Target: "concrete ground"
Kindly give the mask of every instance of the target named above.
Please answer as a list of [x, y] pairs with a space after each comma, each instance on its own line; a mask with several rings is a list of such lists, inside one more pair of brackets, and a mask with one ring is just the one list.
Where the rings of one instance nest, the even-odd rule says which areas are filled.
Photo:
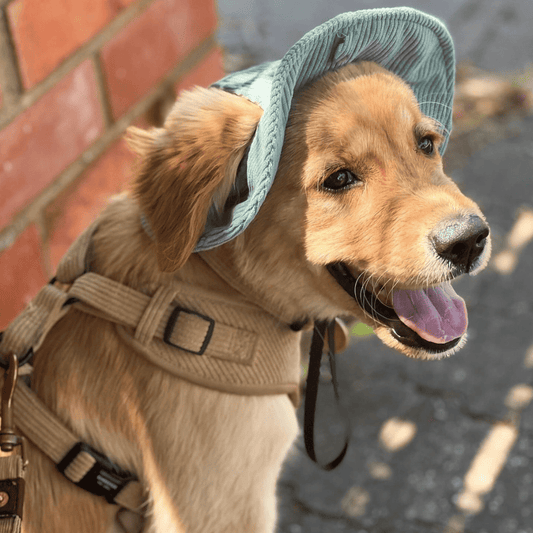
[[[460, 140], [451, 143], [446, 156], [447, 169], [465, 193], [477, 201], [491, 225], [494, 249], [490, 266], [477, 277], [463, 277], [454, 285], [469, 307], [469, 341], [466, 347], [452, 358], [437, 362], [412, 361], [383, 346], [375, 336], [355, 339], [349, 349], [337, 358], [341, 398], [351, 422], [351, 444], [343, 464], [333, 472], [323, 472], [306, 457], [301, 438], [279, 484], [280, 510], [279, 533], [533, 533], [533, 245], [533, 117], [515, 116], [461, 131]], [[533, 3], [529, 0], [433, 0], [429, 2], [413, 1], [409, 4], [441, 17], [448, 25], [456, 43], [457, 57], [489, 71], [515, 73], [527, 69], [533, 56]], [[234, 67], [280, 57], [304, 32], [343, 11], [384, 6], [368, 0], [358, 2], [311, 0], [218, 0], [222, 22], [220, 38]], [[333, 404], [328, 370], [324, 370], [317, 419], [317, 448], [325, 460], [342, 446], [344, 425]], [[519, 82], [526, 85], [532, 81], [522, 73]]]

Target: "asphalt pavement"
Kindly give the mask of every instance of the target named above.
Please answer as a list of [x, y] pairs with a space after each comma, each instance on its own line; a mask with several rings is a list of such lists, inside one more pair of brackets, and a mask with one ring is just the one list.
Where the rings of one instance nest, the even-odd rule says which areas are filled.
[[[533, 116], [517, 116], [508, 121], [500, 134], [490, 135], [456, 165], [453, 159], [459, 148], [451, 143], [445, 159], [451, 175], [465, 193], [479, 203], [491, 226], [494, 253], [488, 268], [476, 277], [463, 276], [454, 286], [469, 308], [469, 341], [465, 348], [448, 360], [428, 362], [411, 360], [383, 346], [375, 336], [354, 339], [349, 349], [337, 359], [342, 404], [351, 422], [351, 445], [343, 464], [333, 472], [323, 472], [306, 457], [301, 438], [285, 468], [279, 489], [280, 511], [278, 533], [533, 533], [533, 203]], [[446, 21], [454, 39], [459, 62], [467, 60], [479, 68], [518, 77], [525, 86], [531, 82], [526, 73], [533, 58], [533, 2], [529, 0], [455, 0], [439, 1], [409, 3]], [[341, 12], [374, 7], [389, 7], [405, 4], [314, 0], [219, 0], [221, 23], [219, 38], [226, 49], [229, 69], [279, 58], [303, 33]], [[329, 373], [324, 368], [317, 420], [317, 447], [323, 458], [330, 458], [343, 443], [344, 422], [334, 406]]]

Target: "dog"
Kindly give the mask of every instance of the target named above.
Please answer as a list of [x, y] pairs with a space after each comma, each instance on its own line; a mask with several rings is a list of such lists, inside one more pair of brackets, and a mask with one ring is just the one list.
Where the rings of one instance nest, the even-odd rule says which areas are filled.
[[[477, 274], [487, 263], [490, 253], [489, 228], [478, 206], [445, 175], [439, 150], [443, 137], [441, 125], [422, 114], [411, 88], [401, 79], [373, 62], [358, 62], [329, 73], [299, 90], [292, 105], [276, 179], [256, 218], [242, 234], [219, 247], [200, 253], [193, 253], [212, 203], [221, 210], [231, 193], [237, 170], [263, 113], [258, 104], [216, 88], [197, 88], [181, 94], [162, 127], [147, 131], [130, 127], [127, 138], [139, 158], [132, 192], [114, 199], [100, 215], [93, 243], [91, 270], [149, 295], [174, 280], [218, 293], [227, 301], [252, 301], [286, 324], [313, 322], [348, 315], [370, 326], [386, 345], [409, 357], [432, 359], [448, 356], [461, 347], [466, 339], [466, 314], [449, 281], [463, 273]], [[287, 394], [239, 395], [206, 388], [177, 377], [152, 364], [125, 344], [107, 320], [72, 309], [55, 325], [35, 355], [32, 389], [79, 437], [140, 477], [148, 492], [144, 531], [152, 533], [273, 533], [276, 522], [276, 484], [282, 465], [299, 431], [294, 407]], [[29, 442], [24, 533], [119, 533], [115, 506], [72, 485], [36, 447]], [[209, 265], [223, 261], [238, 290]], [[145, 214], [154, 238], [143, 229], [140, 215]]]

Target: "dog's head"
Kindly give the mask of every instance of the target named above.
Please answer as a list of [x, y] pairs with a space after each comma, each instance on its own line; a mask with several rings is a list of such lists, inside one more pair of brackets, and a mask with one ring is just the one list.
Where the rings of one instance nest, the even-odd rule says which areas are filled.
[[[289, 310], [295, 318], [329, 319], [341, 315], [353, 315], [372, 327], [384, 343], [412, 357], [433, 358], [451, 354], [465, 344], [467, 319], [463, 300], [455, 294], [449, 282], [463, 273], [475, 274], [484, 267], [490, 254], [489, 229], [479, 208], [444, 174], [439, 148], [444, 139], [440, 124], [422, 114], [412, 90], [400, 79], [373, 63], [358, 63], [326, 75], [304, 88], [294, 98], [276, 179], [257, 216], [243, 234], [210, 253], [225, 253], [243, 283], [272, 306]], [[237, 169], [263, 111], [246, 99], [214, 89], [199, 89], [181, 96], [162, 129], [146, 132], [130, 130], [130, 144], [143, 156], [135, 192], [154, 232], [160, 269], [170, 271], [178, 269], [186, 262], [203, 230], [210, 205], [215, 204], [222, 210], [230, 193]]]

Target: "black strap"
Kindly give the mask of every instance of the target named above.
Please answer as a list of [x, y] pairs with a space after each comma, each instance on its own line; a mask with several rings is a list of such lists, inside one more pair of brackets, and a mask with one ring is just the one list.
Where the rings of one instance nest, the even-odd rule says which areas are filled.
[[329, 471], [337, 467], [342, 461], [347, 451], [351, 432], [349, 422], [349, 418], [345, 416], [346, 427], [344, 447], [338, 456], [333, 460], [326, 464], [320, 463], [316, 457], [314, 439], [314, 427], [320, 370], [320, 366], [322, 357], [326, 329], [328, 332], [328, 343], [329, 347], [328, 354], [332, 379], [333, 388], [337, 406], [339, 411], [341, 410], [336, 373], [334, 333], [335, 322], [318, 321], [315, 325], [310, 352], [310, 356], [308, 373], [306, 385], [306, 392], [304, 412], [304, 441], [307, 453], [310, 458], [324, 470]]

